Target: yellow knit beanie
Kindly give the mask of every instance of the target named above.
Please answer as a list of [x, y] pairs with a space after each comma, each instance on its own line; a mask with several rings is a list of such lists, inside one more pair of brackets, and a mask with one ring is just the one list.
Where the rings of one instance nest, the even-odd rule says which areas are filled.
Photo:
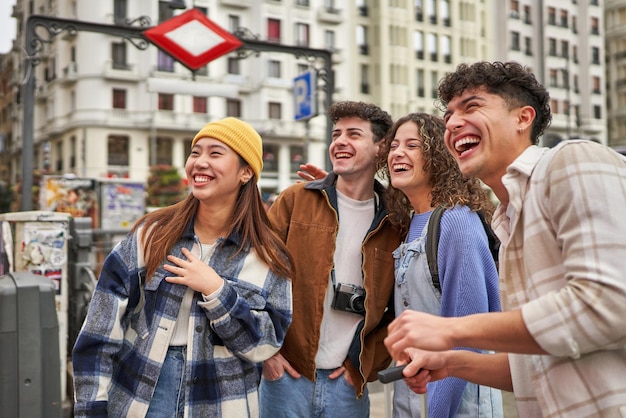
[[252, 126], [247, 123], [233, 117], [228, 117], [221, 120], [209, 123], [202, 128], [195, 136], [192, 141], [192, 148], [200, 138], [208, 137], [216, 139], [227, 145], [240, 155], [250, 166], [254, 172], [258, 181], [263, 166], [262, 153], [262, 139]]

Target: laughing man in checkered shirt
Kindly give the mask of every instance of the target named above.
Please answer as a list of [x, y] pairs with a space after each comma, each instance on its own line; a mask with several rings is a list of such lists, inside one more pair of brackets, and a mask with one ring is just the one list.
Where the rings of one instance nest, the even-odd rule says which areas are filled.
[[[423, 394], [427, 389], [427, 382], [453, 376], [514, 392], [520, 417], [626, 417], [626, 277], [623, 267], [626, 254], [626, 159], [606, 146], [591, 141], [567, 140], [551, 149], [536, 146], [538, 139], [551, 120], [548, 91], [519, 63], [480, 62], [472, 65], [461, 65], [439, 84], [439, 95], [445, 110], [446, 144], [465, 175], [478, 177], [494, 191], [500, 202], [493, 219], [494, 230], [502, 242], [499, 267], [503, 312], [471, 315], [461, 318], [441, 318], [407, 310], [390, 325], [386, 344], [397, 361], [411, 361], [404, 374], [413, 390]], [[452, 350], [455, 346], [497, 351], [494, 355]]]

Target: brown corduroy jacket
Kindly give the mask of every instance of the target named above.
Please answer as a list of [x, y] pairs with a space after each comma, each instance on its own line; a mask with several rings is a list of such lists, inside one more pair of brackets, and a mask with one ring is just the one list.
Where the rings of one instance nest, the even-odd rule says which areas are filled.
[[[295, 276], [292, 280], [293, 294], [293, 319], [280, 352], [299, 373], [311, 380], [315, 380], [315, 360], [319, 344], [325, 297], [329, 283], [329, 276], [332, 268], [338, 225], [337, 201], [335, 185], [337, 176], [331, 172], [325, 179], [294, 185], [282, 192], [270, 208], [268, 215], [275, 230], [290, 250], [295, 264]], [[362, 244], [362, 267], [364, 286], [366, 293], [365, 303], [366, 311], [365, 320], [359, 328], [344, 364], [354, 382], [357, 398], [362, 396], [366, 382], [377, 380], [377, 372], [389, 366], [391, 358], [383, 343], [388, 325], [394, 318], [392, 296], [394, 285], [394, 261], [392, 253], [400, 244], [400, 234], [390, 223], [383, 203], [384, 187], [376, 181], [375, 190], [379, 196], [374, 220]]]

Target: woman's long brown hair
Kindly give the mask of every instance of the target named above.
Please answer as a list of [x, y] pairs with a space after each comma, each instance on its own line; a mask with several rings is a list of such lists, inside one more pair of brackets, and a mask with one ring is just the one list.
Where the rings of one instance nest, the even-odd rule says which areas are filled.
[[[241, 237], [241, 244], [238, 251], [242, 251], [248, 242], [255, 249], [259, 258], [268, 265], [271, 270], [278, 275], [289, 278], [293, 277], [292, 260], [287, 248], [271, 228], [257, 185], [256, 175], [251, 180], [241, 186], [234, 208], [230, 224], [231, 228], [229, 232], [237, 231]], [[145, 250], [145, 264], [147, 281], [149, 280], [163, 262], [175, 244], [181, 239], [184, 229], [192, 219], [198, 209], [199, 201], [190, 193], [184, 200], [173, 205], [159, 209], [145, 215], [134, 224], [131, 232], [136, 232], [139, 226], [143, 227], [140, 239]]]
[[[486, 191], [478, 179], [464, 177], [454, 159], [446, 147], [444, 141], [445, 125], [442, 119], [436, 116], [425, 113], [411, 113], [397, 120], [386, 136], [383, 148], [385, 152], [381, 153], [378, 159], [379, 172], [385, 179], [390, 180], [390, 175], [387, 159], [391, 144], [399, 127], [405, 123], [411, 122], [417, 125], [421, 143], [421, 150], [424, 162], [423, 171], [430, 173], [431, 197], [431, 207], [442, 206], [450, 208], [458, 204], [467, 206], [473, 211], [482, 211], [488, 223], [495, 208]], [[408, 198], [403, 192], [389, 185], [386, 191], [386, 200], [390, 216], [391, 223], [399, 227], [403, 236], [407, 233], [410, 225], [412, 207]]]

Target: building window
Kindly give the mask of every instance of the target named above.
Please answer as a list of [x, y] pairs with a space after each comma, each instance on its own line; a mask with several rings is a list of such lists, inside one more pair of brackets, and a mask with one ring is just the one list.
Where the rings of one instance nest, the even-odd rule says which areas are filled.
[[429, 20], [431, 24], [437, 24], [437, 12], [435, 2], [435, 0], [428, 0], [428, 4]]
[[111, 44], [112, 66], [113, 69], [128, 70], [129, 68], [127, 61], [126, 42], [117, 42]]
[[203, 97], [195, 96], [193, 98], [193, 112], [196, 113], [202, 113], [206, 114], [208, 109], [207, 102], [207, 97]]
[[524, 23], [527, 24], [532, 24], [531, 12], [531, 8], [529, 5], [525, 5], [524, 8]]
[[568, 12], [565, 10], [561, 10], [560, 13], [560, 26], [564, 28], [567, 28], [568, 26]]
[[553, 114], [557, 114], [559, 113], [559, 109], [558, 102], [556, 99], [551, 99], [551, 102], [550, 107]]
[[301, 6], [309, 7], [309, 0], [296, 0], [296, 5]]
[[335, 37], [335, 32], [331, 30], [326, 30], [325, 33], [324, 37], [325, 43], [325, 48], [331, 51], [335, 51], [335, 41], [336, 35]]
[[369, 69], [367, 65], [363, 64], [361, 64], [360, 69], [360, 77], [361, 93], [365, 94], [369, 94], [370, 91], [369, 86], [370, 86], [369, 81]]
[[414, 0], [415, 16], [416, 21], [422, 22], [423, 20], [423, 9], [422, 0]]
[[300, 23], [296, 23], [296, 44], [297, 46], [301, 46], [308, 47], [309, 45], [309, 26], [308, 24]]
[[413, 40], [414, 48], [416, 54], [416, 58], [419, 59], [423, 59], [424, 57], [424, 44], [423, 33], [420, 31], [415, 31]]
[[561, 56], [564, 58], [569, 58], [569, 45], [568, 41], [561, 41]]
[[172, 94], [160, 93], [158, 95], [158, 109], [161, 110], [166, 110], [170, 111], [174, 110], [174, 95]]
[[56, 171], [58, 172], [62, 172], [63, 170], [63, 143], [64, 142], [60, 141], [56, 143]]
[[549, 7], [548, 10], [548, 24], [551, 25], [556, 25], [556, 9], [553, 7]]
[[281, 78], [281, 62], [276, 60], [270, 60], [268, 63], [268, 77], [273, 78]]
[[356, 28], [356, 39], [360, 54], [363, 55], [368, 55], [367, 31], [367, 27], [366, 27], [362, 25], [358, 25]]
[[168, 20], [173, 17], [173, 10], [170, 6], [171, 1], [169, 0], [160, 0], [159, 3], [159, 23], [163, 23], [164, 21]]
[[442, 17], [443, 24], [448, 27], [451, 26], [451, 22], [449, 8], [450, 10], [449, 0], [440, 0], [440, 14]]
[[76, 138], [75, 136], [71, 136], [70, 139], [70, 161], [69, 168], [72, 169], [76, 168], [77, 143]]
[[226, 108], [227, 116], [237, 117], [241, 117], [242, 112], [241, 111], [241, 101], [238, 99], [226, 99]]
[[438, 81], [439, 79], [437, 71], [431, 71], [431, 97], [433, 98], [437, 98], [438, 96], [437, 91]]
[[300, 169], [300, 165], [304, 163], [305, 159], [304, 158], [304, 149], [302, 146], [292, 145], [290, 147], [290, 151], [291, 173], [295, 173]]
[[597, 47], [592, 47], [592, 64], [600, 65], [600, 49]]
[[599, 35], [599, 19], [596, 17], [592, 17], [591, 20], [591, 34], [595, 35]]
[[231, 33], [234, 33], [239, 29], [240, 25], [240, 17], [236, 15], [229, 15], [228, 18], [228, 27]]
[[596, 119], [600, 119], [602, 118], [601, 111], [601, 106], [599, 105], [595, 105], [593, 106], [593, 110], [594, 118]]
[[525, 54], [529, 56], [532, 56], [532, 38], [530, 37], [526, 37], [524, 38], [525, 48]]
[[267, 41], [272, 42], [281, 43], [281, 21], [277, 19], [273, 19], [269, 18], [267, 21]]
[[227, 70], [228, 74], [231, 74], [236, 75], [240, 74], [240, 59], [233, 57], [228, 57], [227, 62]]
[[557, 43], [556, 39], [552, 38], [549, 38], [548, 43], [549, 41], [549, 49], [548, 54], [551, 56], [557, 56]]
[[124, 89], [113, 89], [112, 102], [112, 107], [115, 109], [126, 109], [126, 90]]
[[550, 87], [558, 87], [558, 81], [557, 79], [558, 73], [556, 69], [550, 69], [549, 72], [549, 79]]
[[601, 81], [600, 77], [596, 76], [593, 76], [592, 78], [593, 92], [595, 94], [600, 94], [601, 92]]
[[519, 0], [511, 0], [510, 3], [510, 7], [511, 11], [510, 13], [510, 17], [514, 19], [519, 19]]
[[519, 32], [513, 31], [511, 33], [511, 50], [516, 51], [520, 51], [520, 36]]
[[278, 119], [278, 120], [282, 119], [282, 107], [281, 103], [275, 102], [269, 102], [268, 105], [268, 115], [269, 119]]
[[263, 171], [268, 172], [278, 172], [278, 160], [279, 146], [275, 144], [269, 144], [263, 143]]
[[173, 147], [173, 139], [168, 137], [156, 137], [156, 165], [172, 165]]
[[451, 57], [451, 40], [450, 36], [446, 35], [442, 35], [441, 40], [441, 51], [443, 55], [444, 58], [444, 62], [450, 64], [452, 60]]
[[109, 166], [129, 166], [129, 137], [125, 136], [117, 135], [109, 135], [108, 140], [108, 154], [107, 158]]
[[125, 22], [127, 15], [127, 0], [114, 0], [114, 22], [117, 23], [125, 23]]
[[417, 70], [416, 79], [417, 91], [416, 93], [418, 97], [425, 97], [425, 88], [424, 75], [424, 71], [423, 69], [419, 69]]
[[366, 17], [368, 16], [368, 7], [366, 3], [366, 0], [357, 0], [357, 2], [356, 3], [359, 16]]
[[430, 59], [433, 62], [437, 62], [438, 60], [437, 36], [436, 34], [430, 33], [429, 33], [427, 37], [428, 51], [429, 51]]
[[169, 55], [163, 51], [159, 49], [157, 56], [157, 71], [172, 72], [174, 71], [174, 59]]

